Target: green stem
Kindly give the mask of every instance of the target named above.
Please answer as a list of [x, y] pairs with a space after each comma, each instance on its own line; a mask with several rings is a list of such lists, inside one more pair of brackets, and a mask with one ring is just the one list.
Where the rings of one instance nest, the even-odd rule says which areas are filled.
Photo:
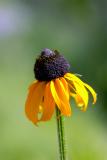
[[57, 107], [56, 108], [56, 112], [57, 126], [58, 141], [59, 143], [59, 150], [60, 160], [67, 160], [67, 156], [65, 146], [65, 142], [64, 127], [64, 118], [65, 117], [61, 116], [61, 113]]

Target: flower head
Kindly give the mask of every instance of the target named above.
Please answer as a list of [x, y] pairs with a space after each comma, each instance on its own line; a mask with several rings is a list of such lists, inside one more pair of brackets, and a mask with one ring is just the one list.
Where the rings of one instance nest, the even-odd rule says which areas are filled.
[[41, 54], [36, 61], [35, 65], [34, 66], [34, 70], [35, 78], [38, 79], [34, 81], [29, 88], [29, 93], [26, 101], [25, 110], [27, 117], [35, 124], [40, 121], [46, 121], [50, 120], [54, 112], [56, 106], [59, 109], [62, 115], [69, 116], [73, 113], [72, 112], [70, 105], [70, 96], [74, 98], [78, 107], [83, 111], [86, 111], [88, 103], [89, 97], [88, 92], [89, 90], [93, 97], [93, 105], [96, 101], [96, 94], [94, 90], [87, 84], [80, 80], [75, 74], [69, 73], [69, 69], [70, 65], [69, 64], [61, 54], [60, 55], [58, 51], [52, 51], [48, 49], [44, 49], [41, 53]]

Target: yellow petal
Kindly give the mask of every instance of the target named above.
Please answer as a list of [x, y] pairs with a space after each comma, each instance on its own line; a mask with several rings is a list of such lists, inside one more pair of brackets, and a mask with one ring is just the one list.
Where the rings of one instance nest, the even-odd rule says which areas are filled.
[[34, 123], [36, 124], [38, 120], [38, 116], [39, 108], [40, 105], [43, 97], [44, 87], [45, 89], [45, 83], [43, 82], [38, 82], [38, 81], [35, 83], [33, 83], [29, 90], [29, 94], [28, 95], [25, 106], [25, 110], [26, 114], [29, 119], [30, 120]]
[[69, 101], [69, 95], [70, 93], [67, 81], [66, 82], [65, 78], [61, 77], [60, 80], [62, 83], [63, 84], [62, 87], [64, 87], [65, 92], [68, 99]]
[[[64, 77], [68, 80], [70, 81], [68, 82], [70, 87], [72, 86], [73, 90], [75, 91], [78, 96], [76, 98], [76, 102], [80, 102], [77, 100], [80, 99], [81, 96], [82, 102], [83, 104], [84, 102], [83, 111], [87, 110], [86, 109], [88, 104], [88, 93], [84, 86], [84, 84], [81, 80], [77, 80], [80, 78], [74, 78], [77, 76], [72, 76], [72, 79], [71, 76], [68, 76], [68, 75]], [[80, 106], [80, 103], [78, 103], [78, 106]], [[70, 75], [72, 74], [68, 74]], [[70, 83], [71, 81], [71, 85]], [[78, 97], [79, 95], [79, 99]]]
[[53, 81], [52, 80], [50, 85], [51, 89], [52, 95], [55, 101], [55, 102], [60, 110], [62, 114], [67, 115], [65, 116], [70, 116], [71, 114], [71, 110], [70, 106], [69, 101], [65, 92], [62, 82], [58, 79], [57, 79]]
[[81, 96], [81, 98], [84, 103], [83, 111], [85, 111], [87, 109], [88, 101], [88, 93], [84, 86], [82, 85], [77, 84], [79, 83], [74, 82], [74, 85], [76, 89], [77, 95], [79, 95], [80, 98]]
[[85, 83], [81, 81], [83, 80], [81, 80], [76, 76], [75, 75], [70, 73], [66, 73], [64, 76], [65, 78], [70, 80], [71, 81], [75, 81], [82, 85]]
[[[93, 97], [93, 104], [96, 102], [97, 96], [94, 90], [87, 84], [82, 81], [77, 77], [73, 74], [69, 73], [67, 73], [63, 76], [68, 80], [68, 83], [70, 84], [71, 81], [71, 86], [69, 85], [70, 87], [72, 86], [73, 88], [72, 84], [73, 84], [75, 88], [73, 89], [76, 90], [76, 94], [77, 93], [75, 97], [76, 102], [80, 105], [81, 104], [82, 105], [82, 100], [84, 103], [84, 110], [86, 110], [88, 102], [88, 94], [85, 88], [86, 87], [91, 93]], [[78, 102], [80, 102], [81, 100], [81, 103]]]
[[76, 94], [76, 90], [73, 84], [70, 84], [72, 83], [68, 81], [68, 85], [70, 89], [70, 93], [71, 92]]
[[88, 87], [88, 89], [91, 93], [93, 97], [93, 104], [95, 104], [97, 99], [97, 95], [95, 91], [94, 91], [92, 87], [85, 83], [84, 84], [84, 85], [87, 89]]
[[84, 106], [84, 102], [81, 97], [80, 95], [70, 92], [70, 95], [75, 99], [76, 103], [79, 107], [83, 107]]
[[78, 106], [80, 107], [84, 106], [84, 102], [80, 95], [76, 95], [75, 99]]
[[53, 114], [55, 107], [55, 103], [51, 93], [50, 87], [50, 83], [49, 81], [46, 85], [44, 95], [43, 110], [43, 114], [40, 120], [41, 121], [45, 121], [50, 120]]

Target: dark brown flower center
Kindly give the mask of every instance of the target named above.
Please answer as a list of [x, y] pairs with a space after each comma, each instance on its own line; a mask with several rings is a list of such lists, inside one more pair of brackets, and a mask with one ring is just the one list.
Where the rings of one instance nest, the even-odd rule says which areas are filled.
[[34, 66], [34, 70], [35, 78], [40, 81], [51, 81], [51, 80], [59, 77], [63, 77], [65, 73], [67, 73], [69, 70], [70, 65], [69, 64], [65, 58], [61, 55], [60, 55], [58, 51], [54, 50], [56, 51], [52, 51], [48, 49], [44, 49], [41, 53], [41, 54], [38, 59], [37, 58]]

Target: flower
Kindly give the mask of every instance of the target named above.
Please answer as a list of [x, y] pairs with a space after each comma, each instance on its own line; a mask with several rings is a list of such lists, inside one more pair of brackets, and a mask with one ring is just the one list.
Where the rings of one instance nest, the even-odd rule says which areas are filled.
[[71, 73], [69, 73], [69, 69], [70, 65], [69, 64], [62, 55], [60, 55], [58, 51], [52, 51], [48, 49], [44, 49], [41, 53], [41, 54], [36, 61], [34, 68], [35, 78], [38, 79], [34, 81], [29, 88], [29, 91], [25, 106], [25, 111], [28, 118], [31, 121], [35, 124], [37, 124], [37, 122], [50, 120], [54, 112], [56, 106], [60, 110], [61, 114], [62, 115], [66, 116], [70, 116], [72, 114], [72, 110], [70, 106], [70, 96], [74, 98], [78, 107], [83, 111], [86, 111], [88, 103], [89, 97], [88, 92], [89, 90], [93, 97], [93, 105], [96, 101], [96, 94], [94, 90], [87, 84], [80, 80], [75, 74]]

